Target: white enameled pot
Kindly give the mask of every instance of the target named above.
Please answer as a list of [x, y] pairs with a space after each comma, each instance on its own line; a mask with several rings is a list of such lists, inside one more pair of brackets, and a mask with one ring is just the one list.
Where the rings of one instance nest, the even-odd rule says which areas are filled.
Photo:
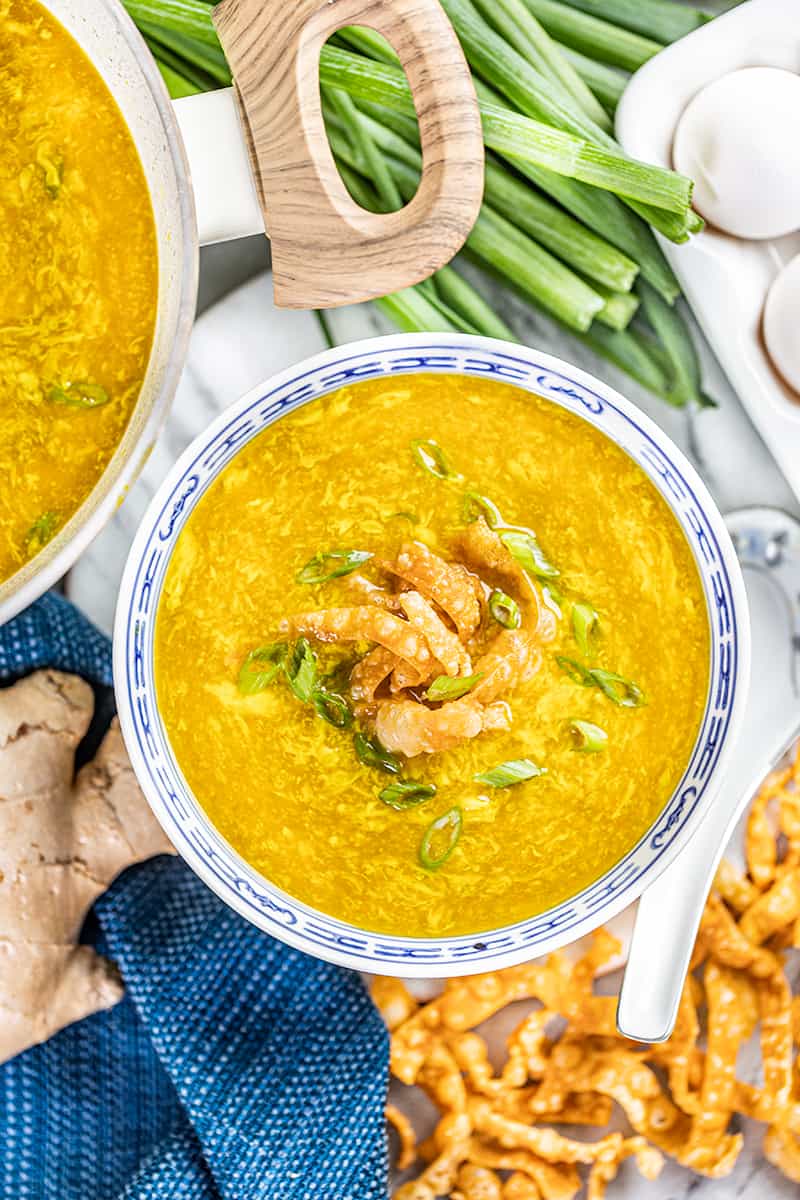
[[[107, 468], [89, 496], [46, 547], [0, 586], [0, 625], [60, 580], [119, 505], [151, 450], [178, 383], [195, 309], [199, 245], [264, 232], [268, 207], [276, 293], [288, 307], [316, 307], [354, 302], [416, 283], [450, 259], [462, 245], [481, 205], [483, 149], [475, 92], [458, 41], [436, 0], [337, 0], [292, 0], [291, 11], [267, 0], [224, 0], [214, 8], [215, 19], [229, 26], [229, 50], [243, 70], [236, 87], [171, 102], [152, 55], [119, 0], [39, 0], [83, 48], [115, 97], [139, 152], [154, 211], [158, 258], [158, 309], [153, 346], [141, 393], [127, 428]], [[353, 202], [338, 175], [323, 129], [317, 73], [318, 53], [329, 35], [358, 16], [394, 38], [419, 110], [425, 165], [417, 194], [400, 213], [368, 214]], [[431, 68], [441, 59], [447, 64], [443, 75]], [[272, 72], [260, 70], [264, 56], [272, 63]]]
[[[657, 426], [609, 386], [569, 364], [532, 349], [467, 335], [397, 335], [343, 346], [309, 359], [263, 383], [221, 414], [180, 458], [150, 505], [132, 547], [122, 582], [114, 632], [114, 674], [121, 727], [136, 775], [158, 819], [182, 857], [225, 902], [263, 930], [307, 952], [355, 969], [402, 976], [435, 977], [476, 973], [525, 961], [570, 943], [611, 918], [636, 899], [681, 852], [712, 807], [741, 725], [749, 678], [750, 636], [745, 589], [737, 557], [718, 509], [691, 465]], [[645, 836], [602, 878], [549, 911], [513, 925], [467, 936], [425, 939], [389, 936], [350, 926], [294, 900], [246, 864], [214, 828], [190, 790], [175, 759], [159, 713], [154, 680], [154, 624], [170, 556], [185, 525], [205, 491], [251, 439], [288, 412], [346, 384], [362, 379], [421, 373], [438, 372], [505, 380], [570, 410], [614, 441], [639, 465], [665, 499], [687, 538], [702, 581], [710, 633], [710, 682], [699, 736], [678, 786]]]

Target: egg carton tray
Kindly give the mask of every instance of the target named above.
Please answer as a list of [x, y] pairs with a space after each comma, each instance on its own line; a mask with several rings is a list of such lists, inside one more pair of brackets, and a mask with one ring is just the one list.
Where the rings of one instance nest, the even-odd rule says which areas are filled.
[[[659, 237], [660, 243], [707, 338], [738, 395], [796, 495], [800, 498], [800, 395], [786, 384], [770, 362], [762, 337], [762, 315], [767, 292], [782, 267], [800, 253], [800, 231], [777, 239], [760, 241], [739, 239], [709, 227], [681, 246]], [[800, 0], [750, 0], [663, 50], [635, 74], [622, 97], [616, 116], [616, 135], [628, 155], [671, 168], [673, 136], [682, 113], [696, 93], [711, 81], [742, 67], [773, 66], [800, 73]], [[796, 136], [800, 136], [800, 120], [795, 121]], [[800, 340], [800, 306], [797, 325]]]

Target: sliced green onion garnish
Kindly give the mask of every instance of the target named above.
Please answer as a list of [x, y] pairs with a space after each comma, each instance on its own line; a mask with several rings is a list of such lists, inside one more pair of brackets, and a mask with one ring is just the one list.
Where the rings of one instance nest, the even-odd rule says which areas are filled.
[[573, 748], [577, 751], [587, 753], [595, 753], [604, 750], [608, 741], [608, 735], [602, 728], [590, 722], [574, 718], [569, 724], [569, 731], [573, 744]]
[[47, 394], [48, 401], [67, 406], [89, 409], [103, 406], [109, 402], [110, 397], [106, 390], [99, 385], [88, 382], [70, 382], [63, 385], [52, 385]]
[[243, 695], [253, 695], [265, 689], [273, 683], [283, 668], [287, 658], [289, 647], [286, 643], [272, 643], [257, 648], [249, 652], [243, 663], [238, 676], [238, 690]]
[[588, 668], [575, 660], [558, 654], [556, 661], [559, 666], [574, 682], [586, 687], [598, 687], [613, 703], [623, 707], [640, 707], [645, 703], [644, 696], [640, 688], [634, 683], [615, 673], [599, 668]]
[[596, 668], [591, 671], [596, 684], [613, 703], [625, 707], [641, 707], [644, 703], [644, 697], [640, 688], [633, 682], [615, 673]]
[[450, 857], [460, 838], [463, 822], [463, 815], [460, 807], [455, 806], [433, 821], [423, 835], [419, 850], [419, 861], [426, 870], [438, 870]]
[[377, 738], [368, 738], [362, 731], [357, 731], [353, 736], [354, 747], [357, 757], [365, 765], [392, 774], [399, 774], [402, 768], [399, 758], [384, 748]]
[[473, 778], [477, 782], [493, 788], [505, 788], [526, 781], [547, 772], [543, 769], [528, 759], [510, 760], [500, 764], [488, 772], [475, 774]]
[[556, 655], [556, 661], [561, 670], [571, 678], [576, 683], [586, 687], [591, 687], [595, 686], [595, 681], [590, 670], [582, 664], [566, 656], [560, 655]]
[[414, 440], [411, 444], [412, 454], [419, 465], [431, 474], [440, 479], [452, 482], [462, 482], [464, 477], [451, 469], [444, 452], [437, 442], [433, 440]]
[[55, 533], [59, 523], [59, 516], [54, 511], [46, 511], [37, 518], [25, 535], [25, 543], [27, 552], [32, 553], [41, 549], [51, 540]]
[[391, 808], [400, 811], [422, 803], [436, 794], [436, 785], [427, 785], [411, 780], [396, 780], [381, 790], [378, 795], [380, 800]]
[[402, 510], [390, 514], [386, 519], [403, 519], [412, 524], [419, 524], [420, 519], [417, 514], [409, 511]]
[[305, 638], [301, 638], [296, 643], [286, 663], [286, 673], [289, 686], [297, 698], [303, 703], [307, 703], [311, 700], [316, 687], [317, 675], [317, 657]]
[[520, 627], [522, 618], [519, 604], [512, 598], [497, 588], [489, 596], [488, 604], [491, 615], [496, 622], [507, 629], [516, 629]]
[[487, 497], [476, 492], [469, 491], [464, 494], [462, 505], [462, 516], [465, 521], [472, 522], [482, 515], [490, 529], [494, 529], [503, 524], [502, 516], [496, 505]]
[[324, 552], [319, 552], [296, 574], [296, 582], [311, 585], [323, 583], [350, 574], [372, 557], [371, 552], [356, 550], [332, 550]]
[[596, 640], [600, 631], [598, 614], [588, 603], [578, 603], [573, 605], [571, 616], [573, 632], [581, 652], [585, 657], [589, 657], [593, 649], [593, 644]]
[[525, 530], [501, 530], [499, 535], [505, 546], [525, 570], [540, 578], [552, 578], [560, 575], [560, 571], [547, 559], [532, 532]]
[[343, 696], [322, 686], [318, 685], [314, 690], [311, 698], [317, 714], [334, 727], [341, 729], [351, 727], [353, 720], [353, 713]]
[[442, 675], [436, 677], [430, 685], [425, 695], [425, 699], [434, 702], [454, 700], [466, 695], [483, 677], [483, 672], [471, 676], [453, 677]]

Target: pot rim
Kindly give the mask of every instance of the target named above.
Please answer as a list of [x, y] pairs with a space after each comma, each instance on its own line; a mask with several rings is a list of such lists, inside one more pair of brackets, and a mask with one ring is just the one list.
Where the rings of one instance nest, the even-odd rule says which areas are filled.
[[[750, 632], [745, 588], [740, 566], [720, 512], [693, 467], [656, 424], [607, 384], [555, 357], [518, 345], [472, 335], [398, 334], [337, 347], [305, 360], [257, 386], [223, 412], [190, 445], [167, 476], [146, 512], [130, 551], [120, 590], [114, 630], [114, 676], [120, 724], [137, 778], [159, 822], [191, 868], [232, 908], [263, 930], [297, 948], [352, 969], [420, 978], [466, 975], [521, 963], [578, 940], [631, 904], [677, 856], [711, 808], [742, 721], [750, 672]], [[319, 912], [287, 895], [248, 865], [213, 827], [183, 778], [158, 715], [153, 674], [153, 628], [166, 567], [177, 537], [197, 502], [242, 446], [284, 413], [349, 382], [424, 371], [494, 377], [533, 391], [571, 410], [613, 439], [646, 473], [665, 499], [688, 540], [704, 587], [712, 648], [709, 691], [697, 741], [681, 781], [646, 834], [599, 880], [546, 912], [508, 926], [469, 935], [412, 939], [367, 931]]]

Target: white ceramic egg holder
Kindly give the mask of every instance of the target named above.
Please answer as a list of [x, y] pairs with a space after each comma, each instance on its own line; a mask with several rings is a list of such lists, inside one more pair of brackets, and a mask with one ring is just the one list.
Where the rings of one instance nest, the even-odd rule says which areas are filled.
[[[760, 330], [767, 291], [780, 270], [800, 252], [800, 232], [769, 241], [742, 240], [708, 228], [681, 246], [659, 239], [704, 332], [742, 402], [796, 495], [800, 498], [800, 395], [788, 386], [774, 368], [766, 352]], [[800, 73], [800, 0], [750, 0], [662, 51], [635, 74], [622, 97], [616, 116], [616, 133], [626, 152], [634, 157], [668, 167], [672, 165], [672, 144], [676, 126], [687, 104], [702, 87], [731, 71], [750, 66], [773, 66]], [[800, 338], [800, 310], [796, 319]], [[800, 138], [800, 114], [796, 134]]]

